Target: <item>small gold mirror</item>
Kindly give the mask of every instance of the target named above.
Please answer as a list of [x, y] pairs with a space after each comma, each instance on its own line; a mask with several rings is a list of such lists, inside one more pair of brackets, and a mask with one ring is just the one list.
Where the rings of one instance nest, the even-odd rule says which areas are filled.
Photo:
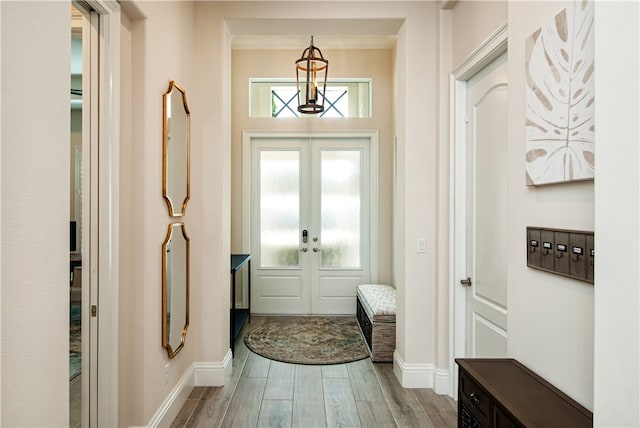
[[189, 238], [186, 232], [184, 223], [174, 223], [169, 225], [166, 238], [162, 246], [163, 259], [162, 294], [162, 344], [171, 360], [183, 348], [189, 323]]
[[167, 203], [170, 216], [183, 216], [190, 196], [190, 113], [187, 103], [185, 90], [174, 81], [170, 81], [168, 90], [163, 96], [163, 196]]

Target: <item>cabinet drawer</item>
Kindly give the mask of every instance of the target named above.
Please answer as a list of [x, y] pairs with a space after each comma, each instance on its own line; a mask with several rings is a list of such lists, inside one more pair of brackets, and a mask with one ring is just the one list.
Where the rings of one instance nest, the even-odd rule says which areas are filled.
[[514, 420], [505, 412], [498, 406], [494, 404], [494, 411], [493, 426], [496, 428], [521, 428], [522, 426], [521, 424]]
[[[469, 408], [470, 405], [466, 404], [465, 400], [460, 400], [458, 408], [458, 428], [482, 428], [489, 427], [488, 422], [484, 421], [476, 416]], [[476, 414], [479, 411], [475, 410]]]
[[484, 389], [483, 389], [470, 378], [467, 373], [463, 372], [462, 371], [460, 379], [460, 392], [461, 398], [465, 398], [467, 402], [471, 404], [471, 408], [475, 412], [479, 412], [482, 417], [488, 421], [490, 418], [490, 398]]

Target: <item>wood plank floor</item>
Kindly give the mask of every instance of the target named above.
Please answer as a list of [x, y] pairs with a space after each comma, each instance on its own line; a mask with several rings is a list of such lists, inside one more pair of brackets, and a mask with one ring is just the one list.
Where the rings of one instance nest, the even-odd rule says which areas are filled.
[[[222, 387], [195, 387], [171, 427], [301, 427], [305, 428], [326, 427], [457, 427], [456, 403], [449, 397], [435, 394], [432, 389], [403, 389], [394, 375], [391, 363], [373, 363], [368, 359], [346, 364], [326, 366], [306, 366], [271, 361], [249, 351], [244, 344], [242, 332], [236, 343], [232, 372]], [[268, 322], [269, 318], [253, 316], [249, 328]]]

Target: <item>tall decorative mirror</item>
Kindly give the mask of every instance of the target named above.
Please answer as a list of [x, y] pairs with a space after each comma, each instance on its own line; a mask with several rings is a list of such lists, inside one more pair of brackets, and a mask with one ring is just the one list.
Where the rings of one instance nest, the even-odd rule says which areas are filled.
[[162, 344], [171, 360], [183, 348], [189, 323], [189, 238], [186, 232], [184, 223], [174, 223], [169, 225], [165, 241], [162, 246], [163, 261], [162, 272]]
[[187, 103], [185, 90], [172, 79], [167, 90], [163, 97], [163, 196], [168, 206], [169, 214], [171, 217], [184, 215], [190, 195], [190, 113]]

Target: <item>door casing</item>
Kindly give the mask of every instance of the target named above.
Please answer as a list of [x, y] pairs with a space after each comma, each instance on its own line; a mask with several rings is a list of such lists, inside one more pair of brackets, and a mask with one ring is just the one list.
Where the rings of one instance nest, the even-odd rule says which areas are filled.
[[[89, 260], [83, 261], [87, 267], [83, 272], [83, 284], [89, 284], [89, 296], [83, 293], [83, 309], [98, 303], [99, 325], [96, 317], [90, 317], [90, 322], [86, 324], [83, 314], [83, 325], [89, 325], [91, 330], [92, 349], [90, 355], [91, 360], [91, 385], [83, 385], [83, 407], [87, 403], [88, 407], [83, 408], [82, 426], [118, 426], [118, 407], [119, 309], [118, 305], [119, 267], [119, 203], [120, 69], [120, 38], [121, 12], [119, 3], [114, 0], [84, 0], [92, 10], [90, 26], [83, 31], [92, 38], [91, 49], [98, 52], [91, 60], [88, 83], [91, 97], [90, 126], [88, 130], [91, 140], [89, 150], [83, 149], [83, 164], [90, 167], [83, 169], [83, 201], [83, 217], [90, 220], [83, 223], [82, 247], [89, 250]], [[83, 336], [83, 353], [85, 341]], [[99, 356], [100, 364], [96, 364]]]
[[450, 89], [453, 115], [450, 151], [450, 213], [450, 246], [452, 253], [450, 260], [450, 317], [449, 364], [453, 374], [450, 378], [450, 390], [453, 397], [457, 396], [458, 376], [454, 359], [466, 356], [466, 300], [467, 288], [460, 284], [460, 279], [466, 278], [467, 264], [467, 230], [466, 223], [468, 182], [467, 169], [467, 161], [468, 157], [466, 124], [467, 106], [467, 82], [481, 70], [502, 54], [507, 51], [508, 27], [506, 22], [483, 43], [452, 73]]

